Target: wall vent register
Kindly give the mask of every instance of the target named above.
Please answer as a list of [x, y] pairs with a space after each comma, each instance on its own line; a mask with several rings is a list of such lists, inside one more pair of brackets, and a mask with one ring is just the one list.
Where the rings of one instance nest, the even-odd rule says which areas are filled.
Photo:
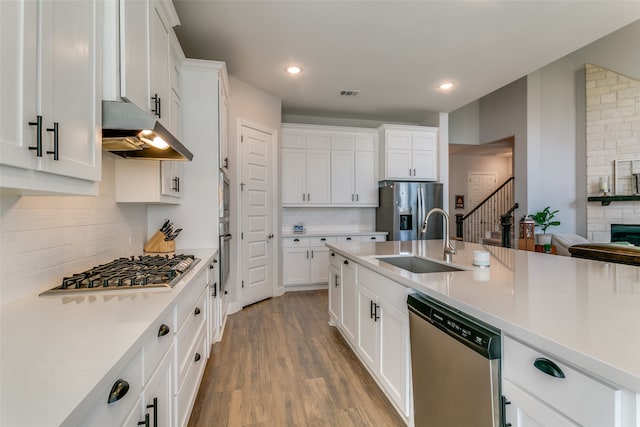
[[191, 255], [174, 255], [156, 256], [143, 255], [137, 257], [121, 258], [62, 279], [61, 284], [39, 295], [51, 295], [112, 290], [137, 290], [151, 288], [171, 288], [179, 281], [184, 274], [201, 260]]

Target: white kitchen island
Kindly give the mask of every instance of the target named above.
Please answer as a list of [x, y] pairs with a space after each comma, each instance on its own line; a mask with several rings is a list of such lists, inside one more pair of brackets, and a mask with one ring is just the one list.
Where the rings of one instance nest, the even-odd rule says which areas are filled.
[[[362, 276], [367, 283], [376, 282], [390, 287], [401, 285], [408, 293], [416, 290], [501, 330], [503, 339], [503, 372], [502, 393], [514, 403], [507, 407], [508, 421], [515, 426], [537, 425], [526, 422], [532, 421], [542, 425], [598, 425], [637, 426], [640, 422], [640, 267], [600, 262], [459, 242], [454, 242], [457, 250], [450, 264], [464, 271], [416, 274], [377, 260], [382, 256], [417, 256], [443, 262], [442, 240], [427, 241], [329, 244], [330, 249], [344, 264], [341, 272], [330, 263], [339, 286], [333, 286], [349, 298], [347, 281], [355, 279], [356, 312], [362, 295], [370, 295], [372, 307], [385, 303], [385, 296], [373, 293], [359, 282]], [[560, 365], [567, 375], [566, 381], [551, 377], [538, 378], [521, 359], [538, 355], [547, 357]], [[362, 321], [357, 319], [353, 339], [342, 329], [342, 319], [333, 318], [343, 335], [357, 350], [363, 341], [358, 335]], [[489, 268], [473, 267], [473, 250], [489, 251], [491, 255]], [[339, 313], [349, 313], [342, 298]], [[377, 382], [385, 388], [382, 374]], [[393, 394], [385, 390], [393, 402]], [[378, 352], [385, 352], [383, 343]], [[407, 419], [411, 424], [409, 409]]]

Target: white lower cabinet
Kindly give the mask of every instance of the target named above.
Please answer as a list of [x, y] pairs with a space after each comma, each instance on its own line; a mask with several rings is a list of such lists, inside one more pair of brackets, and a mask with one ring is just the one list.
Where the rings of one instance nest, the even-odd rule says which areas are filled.
[[524, 391], [507, 380], [503, 380], [502, 385], [502, 393], [507, 398], [509, 403], [505, 406], [505, 413], [506, 425], [513, 427], [543, 427], [547, 426], [562, 427], [576, 427], [580, 425], [573, 422], [541, 401]]
[[324, 285], [330, 282], [327, 267], [329, 263], [330, 250], [326, 247], [326, 243], [345, 242], [366, 242], [385, 241], [387, 236], [383, 233], [377, 233], [368, 235], [311, 236], [307, 237], [287, 237], [282, 239], [283, 279], [283, 285], [288, 290], [297, 290], [306, 289], [310, 286]]
[[357, 319], [358, 323], [357, 332], [357, 351], [363, 361], [371, 370], [376, 371], [377, 369], [376, 363], [378, 359], [379, 338], [378, 323], [380, 319], [376, 295], [370, 290], [358, 283], [356, 284], [357, 302]]
[[345, 259], [334, 252], [330, 250], [329, 263], [329, 279], [328, 286], [329, 302], [328, 300], [329, 322], [331, 326], [338, 326], [340, 322], [340, 315], [341, 309], [340, 305], [341, 301], [341, 264]]
[[207, 324], [206, 317], [207, 299], [209, 295], [206, 276], [204, 270], [193, 279], [190, 289], [186, 291], [177, 305], [177, 330], [175, 344], [176, 366], [175, 385], [175, 413], [174, 422], [176, 427], [182, 427], [187, 424], [195, 400], [206, 362], [207, 352]]
[[340, 294], [341, 298], [340, 311], [340, 319], [339, 328], [347, 340], [354, 346], [356, 342], [357, 332], [357, 301], [356, 264], [352, 261], [344, 259], [341, 268], [341, 275]]
[[357, 300], [358, 324], [357, 350], [365, 365], [369, 367], [372, 373], [386, 394], [402, 415], [409, 416], [409, 383], [408, 379], [410, 374], [409, 353], [409, 328], [408, 313], [406, 304], [407, 288], [365, 268], [357, 265], [357, 282], [358, 296]]
[[588, 374], [578, 371], [552, 356], [505, 336], [503, 346], [503, 394], [509, 403], [506, 407], [506, 421], [514, 426], [526, 427], [531, 426], [618, 426], [629, 425], [623, 421], [623, 397], [626, 392], [614, 386], [596, 380]]
[[329, 250], [324, 244], [328, 242], [335, 242], [335, 238], [331, 237], [298, 237], [283, 239], [283, 283], [285, 287], [300, 287], [317, 284], [325, 284], [329, 281], [327, 267], [329, 261]]
[[173, 363], [173, 352], [169, 351], [164, 357], [151, 377], [149, 382], [144, 387], [141, 397], [137, 402], [134, 409], [125, 420], [122, 426], [133, 427], [141, 425], [144, 426], [172, 426], [173, 401], [172, 379]]
[[[336, 253], [330, 257], [329, 272], [335, 277], [330, 279], [329, 302], [329, 314], [358, 357], [405, 420], [409, 420], [410, 392], [410, 377], [409, 322], [406, 301], [409, 289], [382, 276]], [[337, 313], [335, 307], [341, 307]]]
[[93, 427], [110, 427], [122, 425], [123, 422], [128, 419], [132, 412], [136, 412], [140, 415], [141, 405], [141, 393], [143, 385], [142, 373], [143, 351], [141, 347], [135, 354], [123, 367], [118, 373], [112, 376], [112, 381], [102, 385], [96, 393], [92, 410], [88, 414], [85, 425], [89, 425]]

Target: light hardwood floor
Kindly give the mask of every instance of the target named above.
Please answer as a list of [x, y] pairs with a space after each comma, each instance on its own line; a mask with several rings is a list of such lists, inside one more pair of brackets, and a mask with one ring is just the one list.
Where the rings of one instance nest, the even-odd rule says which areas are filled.
[[335, 328], [328, 325], [327, 290], [317, 291], [293, 292], [252, 305], [228, 317], [225, 333], [221, 342], [214, 344], [191, 417], [188, 427], [254, 426], [405, 426], [402, 420]]

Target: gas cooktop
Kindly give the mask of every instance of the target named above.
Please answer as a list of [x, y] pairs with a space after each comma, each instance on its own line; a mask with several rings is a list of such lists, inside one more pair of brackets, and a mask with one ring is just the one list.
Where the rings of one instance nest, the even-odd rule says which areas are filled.
[[152, 256], [145, 255], [136, 257], [120, 258], [108, 263], [94, 267], [81, 273], [75, 274], [69, 277], [64, 277], [61, 284], [39, 295], [51, 295], [67, 293], [103, 291], [108, 290], [142, 289], [153, 288], [170, 288], [178, 282], [183, 274], [201, 260], [191, 255], [168, 255], [162, 256], [158, 255]]

